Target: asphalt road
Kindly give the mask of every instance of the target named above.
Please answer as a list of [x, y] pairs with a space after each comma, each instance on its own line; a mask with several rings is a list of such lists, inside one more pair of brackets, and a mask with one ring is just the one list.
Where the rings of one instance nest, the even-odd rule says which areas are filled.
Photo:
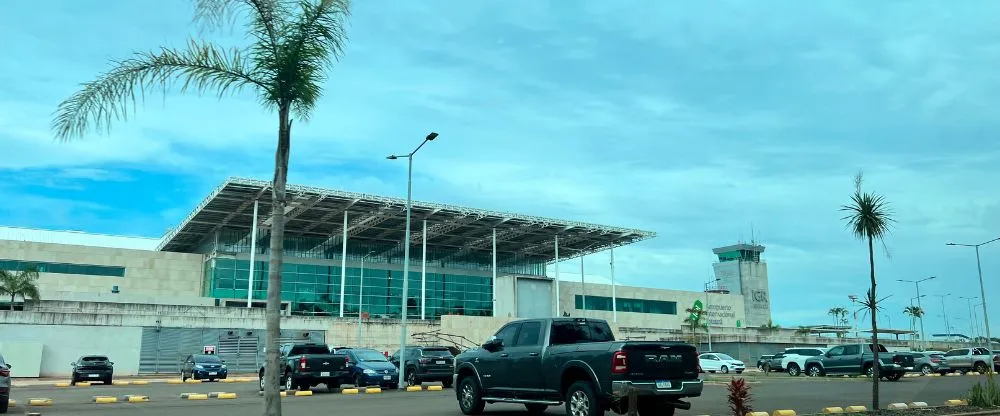
[[[42, 386], [16, 388], [12, 396], [19, 404], [9, 412], [13, 415], [23, 415], [29, 398], [51, 398], [55, 403], [49, 407], [29, 407], [30, 411], [48, 415], [82, 415], [205, 416], [234, 415], [249, 416], [261, 413], [262, 398], [258, 397], [256, 383], [203, 383], [188, 385], [153, 384], [142, 386], [101, 386], [66, 388]], [[283, 400], [284, 415], [362, 414], [366, 416], [443, 416], [460, 415], [453, 390], [409, 392], [386, 391], [380, 394], [345, 395], [329, 393], [319, 387], [311, 397], [288, 397]], [[754, 408], [759, 410], [794, 409], [800, 414], [817, 412], [827, 406], [870, 405], [870, 383], [863, 379], [814, 379], [799, 377], [778, 376], [753, 384]], [[961, 376], [963, 377], [907, 378], [897, 382], [880, 383], [882, 403], [924, 401], [933, 406], [942, 404], [945, 400], [959, 398], [985, 376]], [[693, 415], [727, 415], [726, 390], [723, 385], [706, 385], [703, 397], [692, 399], [693, 410], [679, 413]], [[94, 395], [118, 396], [127, 394], [150, 396], [151, 401], [146, 403], [95, 404], [90, 402]], [[234, 392], [240, 396], [232, 401], [215, 399], [192, 401], [179, 399], [181, 392], [206, 393], [215, 391]], [[487, 406], [486, 415], [525, 415], [524, 408], [519, 405], [496, 404]], [[563, 409], [550, 408], [549, 414], [563, 414]]]

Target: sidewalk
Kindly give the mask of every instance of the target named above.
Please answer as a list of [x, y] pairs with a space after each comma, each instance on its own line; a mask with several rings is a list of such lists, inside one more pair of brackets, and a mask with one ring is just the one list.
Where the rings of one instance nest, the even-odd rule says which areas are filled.
[[[47, 386], [55, 386], [58, 384], [69, 383], [69, 378], [49, 377], [42, 377], [38, 378], [14, 378], [12, 381], [12, 387]], [[157, 383], [180, 382], [180, 378], [175, 375], [164, 375], [135, 376], [115, 376], [114, 381], [131, 383], [137, 381], [144, 382], [144, 384]], [[246, 374], [230, 374], [227, 379], [231, 382], [248, 382], [257, 380], [257, 375], [248, 373]]]

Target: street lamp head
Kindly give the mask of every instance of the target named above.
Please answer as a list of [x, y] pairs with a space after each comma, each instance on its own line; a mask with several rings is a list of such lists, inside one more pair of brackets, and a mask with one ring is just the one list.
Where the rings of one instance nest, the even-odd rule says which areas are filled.
[[394, 160], [398, 159], [398, 157], [394, 155], [390, 155], [385, 158], [389, 160]]
[[950, 242], [945, 244], [948, 246], [954, 246], [958, 244], [951, 242]]
[[432, 141], [438, 137], [438, 133], [434, 132], [430, 132], [426, 137], [427, 142], [428, 141]]

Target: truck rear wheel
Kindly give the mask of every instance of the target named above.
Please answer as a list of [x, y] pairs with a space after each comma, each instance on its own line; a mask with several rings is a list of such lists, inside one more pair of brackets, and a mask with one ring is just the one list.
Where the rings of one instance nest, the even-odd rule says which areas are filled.
[[470, 376], [466, 376], [460, 380], [459, 385], [459, 397], [458, 395], [460, 409], [464, 415], [476, 415], [482, 413], [485, 407], [485, 403], [482, 399], [482, 394], [475, 378]]
[[566, 395], [566, 414], [569, 416], [599, 416], [604, 413], [601, 411], [591, 384], [587, 381], [577, 381], [570, 386]]

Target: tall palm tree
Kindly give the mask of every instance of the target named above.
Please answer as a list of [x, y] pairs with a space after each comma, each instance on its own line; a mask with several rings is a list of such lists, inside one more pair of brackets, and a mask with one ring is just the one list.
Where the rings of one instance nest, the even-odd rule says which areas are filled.
[[10, 302], [9, 309], [13, 311], [16, 296], [22, 297], [26, 302], [28, 298], [37, 300], [40, 299], [40, 292], [37, 283], [39, 276], [37, 269], [33, 268], [29, 268], [19, 271], [14, 271], [0, 270], [0, 296], [10, 296]]
[[[851, 197], [851, 203], [841, 206], [840, 210], [848, 213], [843, 219], [847, 222], [847, 228], [855, 237], [867, 243], [868, 248], [870, 272], [870, 287], [867, 293], [867, 298], [864, 302], [871, 312], [872, 344], [878, 345], [877, 313], [878, 303], [876, 295], [876, 280], [874, 256], [874, 242], [878, 241], [884, 244], [883, 239], [889, 232], [893, 221], [887, 202], [883, 196], [870, 192], [863, 191], [863, 174], [859, 173], [854, 178], [855, 190]], [[872, 403], [872, 409], [879, 409], [879, 365], [874, 365], [873, 370]], [[879, 347], [873, 348], [875, 364], [879, 362]]]
[[227, 49], [207, 41], [191, 40], [185, 49], [161, 48], [154, 51], [137, 53], [128, 59], [117, 62], [112, 69], [90, 82], [59, 105], [53, 123], [56, 136], [63, 140], [84, 136], [87, 131], [109, 129], [112, 120], [124, 120], [135, 108], [136, 97], [144, 97], [151, 90], [166, 91], [177, 84], [182, 91], [211, 92], [221, 96], [247, 90], [251, 91], [267, 109], [276, 110], [278, 123], [272, 195], [270, 250], [266, 315], [267, 349], [265, 400], [265, 415], [280, 416], [281, 410], [278, 392], [278, 340], [280, 328], [280, 299], [286, 190], [292, 122], [294, 118], [304, 121], [308, 119], [322, 91], [322, 84], [334, 62], [342, 56], [346, 39], [346, 21], [349, 14], [349, 0], [195, 0], [196, 18], [209, 26], [217, 27], [230, 22], [241, 13], [247, 18], [247, 36], [253, 43], [241, 49]]
[[[832, 318], [835, 326], [841, 325], [844, 321], [846, 316], [848, 313], [847, 309], [840, 307], [833, 307], [828, 310], [828, 313]], [[842, 337], [843, 333], [837, 331], [837, 337]]]
[[904, 308], [903, 313], [910, 317], [911, 325], [910, 327], [911, 331], [915, 331], [916, 325], [916, 321], [924, 316], [924, 312], [921, 307], [912, 305]]
[[684, 319], [683, 323], [686, 324], [691, 332], [692, 339], [696, 338], [697, 329], [707, 329], [707, 322], [703, 319], [705, 315], [705, 311], [701, 308], [692, 308], [694, 307], [685, 309], [685, 311], [688, 315], [688, 317]]

